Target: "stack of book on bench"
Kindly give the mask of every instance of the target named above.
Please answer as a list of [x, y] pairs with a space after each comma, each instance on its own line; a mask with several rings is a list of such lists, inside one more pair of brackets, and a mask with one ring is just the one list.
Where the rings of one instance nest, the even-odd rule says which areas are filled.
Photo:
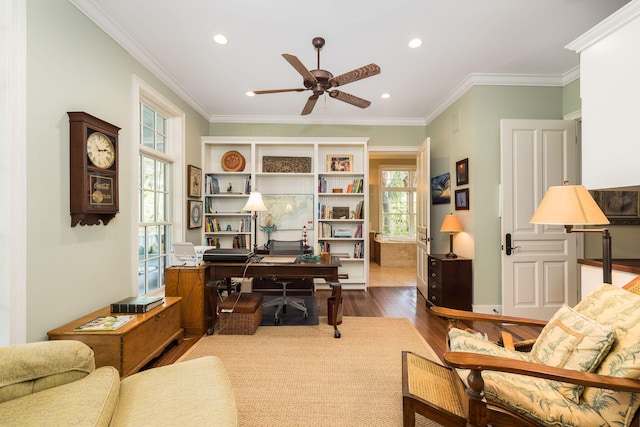
[[164, 297], [130, 297], [111, 304], [111, 313], [145, 313], [164, 303]]

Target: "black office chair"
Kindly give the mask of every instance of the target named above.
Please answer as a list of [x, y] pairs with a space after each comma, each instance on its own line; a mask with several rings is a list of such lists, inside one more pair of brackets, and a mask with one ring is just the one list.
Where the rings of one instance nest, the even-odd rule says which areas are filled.
[[[287, 296], [287, 285], [291, 283], [290, 281], [277, 281], [275, 282], [282, 286], [282, 295], [272, 300], [267, 301], [262, 305], [265, 307], [276, 305], [275, 316], [274, 321], [276, 324], [280, 322], [280, 312], [285, 313], [287, 306], [291, 306], [303, 312], [304, 319], [308, 317], [308, 312], [303, 299], [291, 297]], [[271, 240], [270, 249], [270, 255], [302, 255], [304, 250], [303, 242], [302, 240], [292, 241], [287, 241]]]

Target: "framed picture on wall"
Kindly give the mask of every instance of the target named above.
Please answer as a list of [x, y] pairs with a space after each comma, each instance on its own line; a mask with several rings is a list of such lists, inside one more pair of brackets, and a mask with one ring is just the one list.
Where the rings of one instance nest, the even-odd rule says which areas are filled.
[[200, 198], [202, 195], [202, 170], [199, 168], [192, 165], [188, 165], [188, 197]]
[[640, 225], [640, 207], [639, 198], [640, 192], [636, 191], [595, 191], [589, 191], [596, 202], [607, 217], [612, 225]]
[[189, 219], [188, 223], [190, 228], [198, 228], [202, 226], [203, 218], [203, 202], [199, 201], [189, 200], [188, 203], [188, 215]]
[[349, 172], [353, 170], [353, 156], [350, 154], [331, 154], [327, 156], [327, 172]]
[[459, 185], [464, 185], [469, 184], [468, 158], [467, 158], [456, 162], [456, 183], [459, 187]]
[[431, 178], [431, 196], [433, 205], [444, 204], [449, 204], [451, 199], [450, 194], [450, 173], [447, 173], [440, 175]]
[[455, 193], [455, 209], [458, 210], [468, 210], [469, 208], [469, 190], [467, 189], [462, 189], [460, 190], [456, 190]]

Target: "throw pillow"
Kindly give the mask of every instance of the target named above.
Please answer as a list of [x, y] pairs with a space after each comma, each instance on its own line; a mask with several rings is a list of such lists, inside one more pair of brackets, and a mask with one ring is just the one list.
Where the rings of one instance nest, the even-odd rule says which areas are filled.
[[[602, 325], [565, 305], [562, 306], [542, 330], [531, 351], [532, 360], [541, 364], [584, 372], [593, 372], [611, 349], [616, 337], [615, 327], [608, 325]], [[584, 387], [574, 384], [557, 382], [557, 389], [564, 397], [574, 402], [578, 403]]]

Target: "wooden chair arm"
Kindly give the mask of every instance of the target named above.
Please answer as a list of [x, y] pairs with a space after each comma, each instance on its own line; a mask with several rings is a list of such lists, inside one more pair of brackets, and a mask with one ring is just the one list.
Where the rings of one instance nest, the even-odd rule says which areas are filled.
[[489, 355], [466, 352], [446, 352], [444, 356], [445, 364], [455, 368], [471, 369], [472, 373], [470, 376], [479, 374], [483, 370], [497, 371], [530, 376], [593, 387], [613, 390], [633, 392], [640, 392], [640, 380], [636, 379], [614, 377], [548, 366], [546, 365]]
[[512, 324], [530, 326], [544, 327], [548, 321], [517, 317], [478, 313], [436, 306], [432, 306], [431, 309], [437, 316], [448, 319], [474, 321], [479, 321], [495, 323]]

